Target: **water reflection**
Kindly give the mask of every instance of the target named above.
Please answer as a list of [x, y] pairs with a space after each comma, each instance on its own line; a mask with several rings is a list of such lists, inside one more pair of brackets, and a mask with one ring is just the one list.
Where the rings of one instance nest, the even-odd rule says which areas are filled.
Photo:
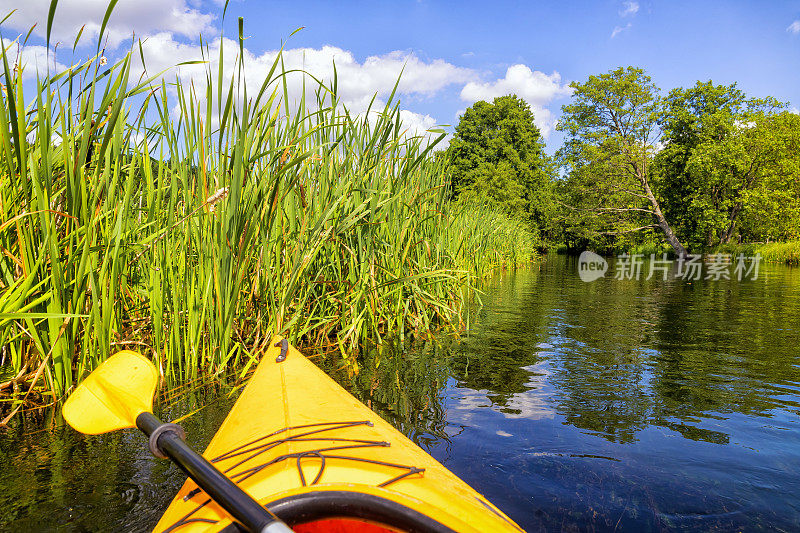
[[[530, 530], [561, 531], [787, 531], [800, 530], [800, 405], [800, 271], [786, 267], [763, 265], [756, 281], [615, 280], [608, 276], [587, 284], [580, 281], [573, 258], [555, 257], [532, 271], [500, 274], [484, 287], [483, 305], [470, 318], [471, 329], [458, 339], [444, 334], [423, 345], [386, 347], [363, 355], [357, 376], [338, 373], [335, 362], [316, 361], [362, 400]], [[153, 526], [184, 478], [175, 467], [149, 457], [141, 440], [133, 432], [100, 437], [80, 437], [54, 419], [24, 421], [0, 436], [1, 530], [146, 530]], [[217, 389], [198, 392], [171, 403], [164, 417], [175, 418], [212, 403], [183, 422], [194, 445], [203, 448], [233, 403]]]
[[[0, 530], [27, 531], [150, 531], [185, 479], [185, 474], [168, 462], [155, 459], [148, 453], [146, 442], [138, 431], [130, 430], [97, 436], [80, 435], [67, 426], [57, 411], [48, 411], [44, 417], [33, 415], [17, 418], [10, 428], [0, 434]], [[194, 390], [167, 404], [163, 402], [155, 407], [163, 418], [173, 419], [202, 407], [195, 415], [182, 422], [186, 429], [189, 443], [199, 449], [204, 448], [223, 419], [232, 402], [219, 387]]]
[[443, 335], [440, 339], [405, 350], [399, 345], [385, 348], [368, 350], [361, 359], [360, 370], [356, 376], [350, 377], [330, 362], [317, 360], [317, 364], [350, 390], [357, 398], [425, 449], [448, 439], [446, 414], [443, 403], [443, 390], [449, 377], [448, 356], [454, 338]]
[[[800, 376], [800, 274], [785, 266], [763, 266], [758, 280], [687, 281], [671, 277], [667, 280], [617, 280], [607, 277], [588, 284], [579, 280], [574, 258], [553, 258], [538, 271], [499, 275], [487, 288], [472, 328], [459, 342], [431, 356], [428, 366], [447, 369], [450, 378], [438, 396], [445, 408], [447, 439], [426, 443], [433, 454], [491, 498], [527, 528], [551, 530], [764, 530], [800, 529], [797, 468], [800, 464], [800, 427], [797, 420]], [[414, 395], [406, 380], [404, 394]]]
[[605, 278], [592, 283], [576, 282], [574, 259], [557, 258], [544, 265], [542, 272], [518, 274], [489, 288], [479, 324], [461, 345], [451, 366], [461, 386], [474, 390], [483, 390], [502, 413], [515, 393], [538, 399], [549, 396], [544, 387], [553, 386], [553, 404], [569, 423], [615, 442], [634, 442], [637, 433], [649, 425], [664, 426], [694, 438], [722, 442], [719, 432], [685, 429], [701, 418], [713, 418], [728, 412], [767, 416], [774, 407], [797, 413], [797, 385], [800, 379], [798, 320], [800, 316], [800, 275], [786, 267], [762, 267], [762, 280], [747, 281], [617, 280]]

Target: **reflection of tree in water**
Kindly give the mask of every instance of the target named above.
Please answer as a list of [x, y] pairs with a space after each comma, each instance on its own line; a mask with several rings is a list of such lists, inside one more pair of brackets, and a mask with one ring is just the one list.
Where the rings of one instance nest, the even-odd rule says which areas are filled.
[[800, 278], [794, 270], [764, 268], [761, 273], [770, 280], [749, 282], [663, 280], [617, 281], [607, 278], [591, 283], [580, 283], [570, 259], [556, 258], [537, 272], [522, 271], [493, 280], [484, 289], [483, 306], [473, 310], [471, 329], [452, 345], [435, 347], [432, 342], [419, 351], [385, 350], [382, 356], [367, 356], [352, 387], [359, 397], [424, 445], [429, 436], [445, 436], [440, 392], [449, 375], [457, 380], [457, 386], [483, 392], [495, 409], [507, 415], [522, 415], [517, 405], [533, 398], [535, 388], [543, 383], [554, 391], [536, 404], [555, 409], [571, 425], [616, 443], [635, 442], [637, 433], [650, 425], [661, 426], [692, 440], [727, 444], [729, 435], [710, 429], [704, 422], [726, 417], [726, 413], [769, 415], [769, 410], [779, 406], [788, 411], [800, 411], [785, 394], [793, 394], [800, 379], [800, 325], [784, 323], [787, 316], [800, 317]]
[[524, 368], [538, 363], [541, 359], [537, 354], [537, 345], [543, 341], [548, 319], [553, 307], [552, 298], [545, 298], [546, 294], [539, 294], [538, 272], [522, 271], [513, 275], [499, 276], [484, 288], [483, 306], [475, 312], [474, 327], [462, 336], [461, 340], [454, 348], [450, 366], [453, 377], [457, 379], [459, 386], [486, 392], [488, 399], [503, 410], [515, 411], [508, 403], [514, 395], [525, 393], [531, 389], [532, 372]]
[[[439, 349], [423, 362], [406, 353], [399, 361], [387, 356], [376, 369], [365, 363], [357, 379], [363, 399], [372, 398], [383, 416], [404, 427], [425, 427], [426, 421], [398, 415], [405, 391], [409, 405], [423, 405], [450, 373], [457, 385], [447, 389], [451, 420], [487, 425], [470, 429], [464, 440], [453, 439], [454, 465], [485, 455], [478, 439], [485, 439], [502, 471], [487, 491], [526, 520], [530, 530], [615, 530], [751, 530], [770, 523], [785, 524], [780, 512], [792, 517], [793, 500], [755, 486], [764, 472], [790, 464], [783, 450], [751, 451], [748, 447], [784, 428], [785, 420], [765, 421], [756, 418], [796, 411], [797, 385], [800, 381], [800, 277], [795, 269], [777, 268], [759, 282], [616, 281], [608, 278], [591, 283], [582, 283], [567, 259], [549, 259], [538, 273], [521, 271], [485, 288], [484, 304], [472, 317], [471, 327], [453, 347]], [[777, 471], [763, 483], [790, 488], [795, 481]], [[491, 434], [497, 427], [530, 444], [530, 448]], [[370, 383], [376, 374], [383, 385], [370, 393]], [[765, 432], [757, 428], [772, 423], [777, 427]], [[482, 411], [481, 417], [469, 418], [469, 413]], [[735, 470], [755, 465], [750, 473]], [[693, 441], [715, 444], [697, 446]]]
[[648, 371], [646, 364], [648, 353], [640, 347], [647, 345], [652, 334], [652, 323], [655, 318], [655, 309], [647, 301], [637, 298], [643, 289], [635, 281], [621, 282], [610, 288], [611, 280], [601, 280], [600, 283], [579, 285], [568, 288], [562, 301], [562, 312], [552, 323], [551, 332], [563, 341], [551, 364], [553, 371], [550, 381], [559, 390], [556, 396], [557, 408], [570, 424], [615, 442], [625, 443], [635, 441], [635, 434], [648, 425], [653, 401], [647, 389]]
[[656, 346], [659, 355], [654, 368], [653, 390], [659, 403], [656, 413], [656, 424], [669, 417], [684, 421], [719, 413], [735, 412], [751, 415], [768, 415], [768, 411], [776, 407], [797, 411], [797, 405], [785, 399], [775, 398], [783, 392], [794, 393], [800, 374], [798, 367], [800, 338], [797, 322], [790, 324], [785, 323], [787, 316], [800, 317], [800, 301], [797, 297], [800, 281], [797, 276], [787, 276], [785, 270], [766, 270], [773, 278], [765, 282], [699, 282], [692, 284], [672, 284], [661, 296], [661, 311]]
[[[797, 406], [779, 394], [793, 393], [800, 378], [798, 324], [785, 324], [787, 316], [800, 317], [800, 278], [793, 270], [764, 268], [762, 281], [733, 281], [635, 280], [616, 281], [608, 277], [593, 283], [578, 283], [573, 260], [558, 258], [539, 273], [520, 272], [485, 288], [484, 307], [479, 309], [473, 327], [454, 348], [449, 367], [461, 386], [483, 392], [500, 411], [512, 410], [512, 398], [528, 395], [533, 385], [530, 365], [548, 369], [547, 384], [554, 388], [553, 407], [572, 425], [615, 442], [635, 442], [637, 433], [651, 424], [667, 428], [688, 439], [717, 443], [727, 443], [729, 435], [702, 427], [702, 420], [716, 419], [728, 412], [765, 415], [774, 407], [797, 411]], [[547, 343], [548, 349], [540, 351], [541, 343]]]
[[400, 345], [388, 346], [381, 350], [371, 350], [360, 358], [360, 370], [356, 376], [348, 377], [340, 372], [332, 372], [333, 376], [360, 400], [418, 444], [429, 450], [438, 441], [447, 441], [446, 416], [441, 393], [449, 376], [447, 338], [428, 342], [407, 351]]
[[797, 411], [797, 405], [776, 396], [794, 390], [800, 380], [798, 324], [784, 324], [787, 316], [800, 317], [799, 278], [786, 275], [786, 269], [776, 269], [770, 281], [748, 282], [622, 281], [602, 280], [595, 284], [574, 284], [562, 294], [563, 320], [555, 320], [553, 333], [566, 339], [549, 363], [553, 372], [549, 381], [558, 387], [558, 410], [572, 424], [616, 442], [632, 442], [637, 432], [652, 424], [680, 433], [684, 438], [715, 443], [728, 443], [729, 435], [700, 427], [702, 420], [724, 418], [725, 413], [768, 415], [768, 411], [776, 407]]
[[529, 384], [531, 373], [520, 368], [538, 362], [535, 354], [522, 348], [499, 344], [497, 338], [503, 335], [502, 329], [498, 328], [490, 341], [483, 345], [468, 341], [462, 343], [455, 350], [451, 364], [453, 375], [458, 381], [459, 386], [475, 390], [485, 390], [492, 404], [507, 407], [509, 399], [515, 394], [524, 393], [530, 389]]
[[[0, 530], [31, 531], [73, 530], [78, 531], [142, 531], [151, 530], [186, 478], [183, 472], [168, 461], [156, 459], [149, 454], [146, 441], [138, 430], [129, 430], [96, 436], [81, 435], [66, 425], [60, 416], [60, 407], [14, 418], [8, 429], [0, 434], [0, 456], [4, 464], [0, 471], [0, 507]], [[226, 397], [226, 386], [207, 386], [201, 383], [167, 393], [168, 400], [159, 402], [156, 413], [167, 420], [186, 415], [191, 415], [179, 423], [185, 428], [189, 444], [197, 450], [203, 450], [228, 413], [236, 396]]]

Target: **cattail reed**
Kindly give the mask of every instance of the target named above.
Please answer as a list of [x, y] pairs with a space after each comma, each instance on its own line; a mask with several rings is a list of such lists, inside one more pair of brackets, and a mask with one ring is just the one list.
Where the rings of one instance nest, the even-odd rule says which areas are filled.
[[[533, 238], [524, 226], [485, 206], [450, 203], [447, 164], [424, 138], [404, 136], [398, 103], [391, 101], [376, 113], [347, 114], [334, 93], [335, 83], [293, 103], [282, 96], [290, 91], [278, 57], [272, 75], [256, 88], [223, 83], [228, 58], [220, 57], [219, 68], [191, 91], [179, 79], [172, 90], [162, 78], [132, 80], [130, 52], [99, 71], [90, 60], [56, 76], [37, 78], [32, 93], [13, 57], [3, 57], [0, 106], [0, 338], [6, 382], [0, 385], [0, 395], [35, 386], [59, 398], [113, 351], [130, 345], [153, 359], [168, 379], [184, 380], [250, 368], [273, 334], [283, 334], [299, 345], [336, 347], [345, 363], [354, 367], [359, 347], [444, 326], [457, 327], [475, 281], [499, 267], [525, 263], [533, 257]], [[169, 111], [178, 106], [180, 122]]]

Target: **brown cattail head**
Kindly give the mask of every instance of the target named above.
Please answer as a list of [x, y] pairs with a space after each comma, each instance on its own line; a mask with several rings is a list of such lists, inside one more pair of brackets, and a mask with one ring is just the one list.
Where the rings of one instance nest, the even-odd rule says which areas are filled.
[[215, 208], [215, 204], [227, 197], [229, 192], [229, 187], [224, 187], [219, 189], [206, 200], [205, 203], [209, 208], [209, 212], [214, 212]]

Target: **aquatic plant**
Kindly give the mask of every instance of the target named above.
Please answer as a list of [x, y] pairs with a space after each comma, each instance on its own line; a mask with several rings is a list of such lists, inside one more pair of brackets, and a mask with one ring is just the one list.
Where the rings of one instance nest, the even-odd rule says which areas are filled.
[[790, 266], [795, 266], [800, 265], [800, 241], [790, 241], [786, 242], [762, 243], [747, 243], [722, 245], [714, 248], [712, 253], [724, 253], [736, 256], [740, 254], [750, 257], [760, 254], [762, 260], [771, 263], [783, 263]]
[[796, 266], [800, 265], [800, 241], [791, 241], [782, 243], [771, 243], [763, 244], [755, 249], [762, 257], [765, 261], [778, 263], [781, 262], [791, 266]]
[[136, 349], [152, 358], [166, 378], [184, 380], [238, 370], [244, 375], [274, 334], [286, 334], [294, 344], [334, 347], [352, 368], [361, 342], [380, 343], [385, 336], [402, 337], [440, 325], [458, 326], [462, 308], [477, 280], [498, 267], [523, 263], [535, 256], [533, 238], [525, 226], [485, 206], [449, 202], [447, 161], [433, 155], [434, 144], [404, 131], [394, 93], [386, 105], [353, 115], [338, 101], [336, 77], [327, 86], [306, 75], [309, 89], [293, 101], [289, 96], [287, 76], [279, 54], [262, 84], [253, 91], [245, 83], [241, 18], [238, 53], [232, 61], [220, 50], [215, 72], [206, 62], [205, 83], [176, 81], [168, 85], [163, 73], [134, 81], [131, 70], [137, 47], [107, 65], [101, 54], [56, 73], [38, 73], [34, 84], [22, 81], [27, 68], [17, 63], [16, 44], [3, 41], [0, 110], [0, 296], [1, 393], [28, 388], [43, 378], [44, 389], [58, 398], [110, 354], [124, 348]]

